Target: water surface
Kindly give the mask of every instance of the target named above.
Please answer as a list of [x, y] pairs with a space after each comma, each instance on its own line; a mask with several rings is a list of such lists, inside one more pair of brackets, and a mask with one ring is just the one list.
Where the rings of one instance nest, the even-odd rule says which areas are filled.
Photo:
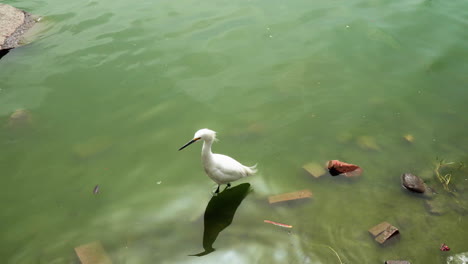
[[[468, 251], [467, 214], [450, 206], [442, 216], [429, 214], [424, 205], [425, 200], [401, 190], [399, 176], [406, 171], [422, 176], [432, 186], [440, 186], [432, 172], [437, 157], [456, 162], [468, 162], [468, 118], [466, 107], [468, 96], [467, 1], [382, 1], [376, 0], [328, 1], [136, 1], [20, 1], [8, 0], [4, 2], [43, 16], [43, 28], [34, 42], [9, 52], [0, 62], [0, 204], [0, 257], [3, 263], [77, 263], [74, 247], [99, 240], [114, 263], [340, 263], [335, 251], [343, 263], [382, 263], [388, 259], [405, 259], [417, 263], [444, 263], [448, 254]], [[200, 162], [200, 143], [180, 152], [176, 150], [191, 138], [196, 130], [205, 127], [217, 131], [220, 141], [214, 145], [214, 151], [230, 155], [249, 166], [258, 163], [259, 175], [233, 184], [250, 183], [251, 190], [246, 196], [234, 197], [239, 203], [230, 225], [220, 232], [213, 244], [215, 251], [201, 257], [188, 256], [203, 252], [204, 214], [215, 186], [204, 174]], [[324, 163], [331, 158], [360, 165], [365, 171], [360, 178], [352, 180], [328, 176], [314, 180], [300, 169], [308, 162]], [[268, 206], [267, 196], [309, 188], [315, 196], [305, 203]], [[400, 228], [401, 235], [382, 248], [366, 231], [384, 220]], [[8, 118], [16, 109], [27, 109], [31, 115], [31, 123], [20, 127], [10, 125]], [[466, 170], [453, 175], [461, 195], [468, 190]], [[293, 225], [290, 230], [263, 223], [265, 219]], [[449, 253], [438, 251], [442, 242], [453, 248]], [[405, 142], [403, 135], [414, 136], [414, 143]], [[99, 193], [93, 196], [93, 189], [99, 183]]]

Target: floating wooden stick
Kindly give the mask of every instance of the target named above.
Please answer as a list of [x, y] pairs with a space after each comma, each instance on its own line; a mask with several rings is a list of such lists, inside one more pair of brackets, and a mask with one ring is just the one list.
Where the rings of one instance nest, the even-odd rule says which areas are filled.
[[276, 222], [268, 220], [264, 220], [265, 223], [269, 223], [275, 225], [287, 228], [292, 228], [292, 225], [289, 225]]
[[301, 199], [308, 198], [312, 197], [312, 193], [311, 191], [306, 189], [307, 190], [304, 190], [288, 193], [281, 194], [273, 196], [271, 196], [268, 198], [270, 204], [287, 201], [296, 200]]

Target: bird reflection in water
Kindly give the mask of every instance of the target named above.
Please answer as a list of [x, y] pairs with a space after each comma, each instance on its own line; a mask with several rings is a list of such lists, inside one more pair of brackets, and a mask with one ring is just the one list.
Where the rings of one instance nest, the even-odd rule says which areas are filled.
[[250, 190], [250, 183], [244, 183], [237, 186], [225, 190], [216, 196], [213, 196], [207, 205], [204, 216], [204, 221], [203, 244], [204, 251], [200, 253], [192, 255], [190, 256], [203, 256], [215, 251], [213, 245], [219, 234], [223, 230], [231, 224], [236, 211], [239, 206]]

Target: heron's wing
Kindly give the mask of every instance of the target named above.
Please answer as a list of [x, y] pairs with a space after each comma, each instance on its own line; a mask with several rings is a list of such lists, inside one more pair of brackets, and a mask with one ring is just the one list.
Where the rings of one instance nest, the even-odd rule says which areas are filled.
[[245, 166], [240, 163], [234, 159], [228, 156], [220, 154], [214, 154], [214, 166], [219, 173], [221, 173], [225, 175], [237, 175], [243, 177], [248, 176], [250, 172], [246, 169], [249, 168]]

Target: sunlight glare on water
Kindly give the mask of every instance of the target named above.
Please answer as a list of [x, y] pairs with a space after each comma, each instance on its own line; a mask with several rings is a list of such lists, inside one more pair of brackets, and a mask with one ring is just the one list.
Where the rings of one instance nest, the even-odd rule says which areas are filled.
[[[445, 263], [449, 255], [467, 252], [468, 179], [466, 166], [452, 173], [452, 181], [459, 196], [455, 199], [443, 190], [434, 173], [436, 157], [462, 164], [468, 163], [468, 117], [466, 107], [468, 96], [467, 1], [392, 1], [370, 0], [334, 1], [139, 1], [135, 2], [102, 0], [68, 1], [47, 0], [31, 1], [6, 0], [5, 3], [44, 17], [37, 38], [29, 44], [11, 51], [0, 60], [0, 164], [1, 200], [0, 257], [3, 263], [80, 263], [73, 248], [98, 240], [114, 263], [341, 263], [382, 263], [389, 259], [409, 260], [413, 263]], [[213, 152], [226, 154], [249, 166], [258, 163], [259, 175], [233, 183], [234, 188], [217, 202], [237, 202], [225, 218], [207, 217], [216, 185], [204, 174], [200, 161], [201, 143], [196, 143], [178, 153], [178, 148], [191, 139], [195, 131], [206, 127], [217, 131], [220, 141], [213, 145]], [[400, 187], [400, 175], [406, 171], [419, 175], [447, 201], [443, 215], [430, 214], [425, 205], [428, 199], [411, 195]], [[357, 179], [325, 176], [315, 180], [300, 168], [311, 161], [322, 165], [332, 158], [359, 165], [365, 173]], [[399, 228], [401, 235], [383, 247], [377, 244], [366, 230], [385, 220]], [[312, 190], [313, 198], [304, 202], [269, 206], [268, 196], [304, 189]], [[203, 235], [209, 230], [218, 236], [210, 241], [215, 251], [199, 257], [193, 255], [204, 251]], [[22, 124], [13, 123], [10, 116], [19, 109], [25, 109], [30, 117]], [[264, 223], [265, 219], [294, 226], [287, 229]], [[240, 192], [241, 183], [250, 183], [249, 193]], [[440, 252], [441, 243], [449, 245], [453, 251]], [[412, 135], [412, 144], [404, 140], [404, 135]], [[97, 184], [100, 192], [92, 194]]]

